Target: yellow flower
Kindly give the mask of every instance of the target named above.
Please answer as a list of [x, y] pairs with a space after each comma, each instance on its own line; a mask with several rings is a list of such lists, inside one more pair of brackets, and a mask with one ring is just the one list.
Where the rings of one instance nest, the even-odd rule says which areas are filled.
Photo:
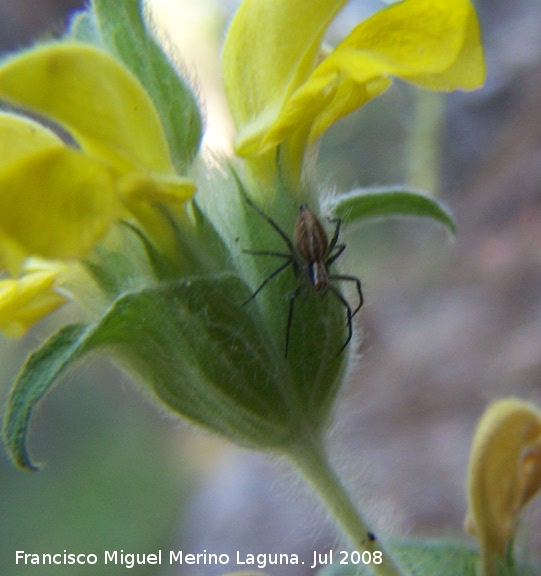
[[506, 398], [493, 403], [482, 416], [474, 436], [470, 459], [468, 479], [468, 510], [465, 521], [466, 530], [478, 537], [480, 543], [485, 574], [492, 574], [494, 558], [503, 558], [515, 530], [518, 517], [523, 507], [541, 488], [541, 411], [532, 404], [515, 398]]
[[66, 298], [55, 291], [54, 284], [58, 273], [54, 271], [32, 272], [19, 279], [12, 279], [0, 280], [0, 330], [9, 336], [18, 337], [24, 334], [31, 326], [42, 318], [55, 310], [65, 302]]
[[[25, 188], [24, 197], [12, 208], [12, 198], [1, 197], [0, 232], [25, 245], [30, 231], [36, 242], [27, 248], [33, 254], [43, 241], [43, 249], [36, 251], [44, 256], [61, 258], [83, 254], [103, 235], [110, 223], [119, 217], [121, 203], [127, 206], [142, 201], [180, 202], [190, 197], [194, 191], [193, 182], [175, 173], [164, 133], [158, 115], [150, 98], [134, 77], [112, 57], [90, 46], [75, 44], [53, 44], [29, 51], [6, 62], [0, 68], [0, 97], [14, 104], [42, 115], [61, 126], [74, 138], [81, 150], [76, 150], [65, 145], [43, 128], [30, 121], [3, 115], [0, 124], [0, 137], [5, 142], [17, 123], [16, 146], [21, 151], [13, 161], [1, 160], [0, 181], [10, 183], [10, 188]], [[27, 215], [38, 210], [42, 211], [40, 222], [34, 222], [18, 234], [16, 228], [24, 218], [25, 209]], [[51, 230], [68, 227], [74, 231], [51, 240]]]
[[225, 42], [222, 65], [225, 90], [238, 132], [236, 151], [239, 155], [249, 157], [269, 153], [274, 156], [278, 146], [283, 145], [289, 156], [292, 170], [299, 171], [307, 142], [317, 139], [333, 122], [358, 108], [391, 85], [391, 77], [397, 77], [434, 90], [474, 89], [484, 83], [485, 67], [476, 14], [469, 0], [408, 0], [388, 6], [360, 24], [329, 54], [323, 55], [321, 46], [327, 27], [347, 0], [272, 0], [244, 0], [233, 20]]
[[[106, 234], [114, 222], [131, 214], [158, 236], [162, 233], [154, 203], [177, 204], [190, 198], [195, 190], [194, 182], [175, 173], [163, 128], [151, 99], [133, 75], [106, 53], [86, 45], [63, 43], [38, 47], [8, 60], [0, 66], [0, 99], [43, 116], [65, 130], [77, 146], [68, 145], [50, 130], [34, 121], [16, 114], [0, 113], [0, 264], [8, 268], [12, 275], [18, 276], [25, 258], [34, 255], [53, 260], [61, 260], [85, 257]], [[21, 320], [13, 320], [26, 327], [47, 313], [60, 296], [52, 297], [54, 274], [4, 281], [0, 293], [0, 306], [4, 310], [13, 309], [19, 299]], [[32, 300], [32, 311], [27, 310]], [[5, 319], [0, 326], [7, 326]]]

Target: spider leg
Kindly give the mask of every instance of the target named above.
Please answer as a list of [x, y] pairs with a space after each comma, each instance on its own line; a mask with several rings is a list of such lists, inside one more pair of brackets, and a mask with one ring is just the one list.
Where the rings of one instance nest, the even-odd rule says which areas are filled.
[[[332, 249], [337, 249], [336, 253], [326, 259], [325, 264], [327, 268], [341, 255], [344, 250], [345, 250], [346, 246], [345, 244], [337, 244], [339, 245], [335, 245]], [[327, 252], [330, 253], [331, 249]]]
[[[359, 304], [352, 313], [353, 318], [363, 305], [364, 301], [361, 285], [359, 278], [353, 276], [345, 275], [330, 275], [328, 279], [343, 281], [348, 281], [356, 283], [357, 292], [359, 297]], [[329, 288], [333, 288], [330, 285]]]
[[353, 333], [353, 329], [352, 322], [353, 314], [350, 306], [348, 302], [338, 289], [331, 285], [329, 285], [328, 288], [344, 306], [347, 312], [347, 318], [348, 336], [345, 342], [335, 356], [339, 356], [343, 351], [352, 339]]
[[339, 218], [329, 218], [329, 222], [334, 223], [336, 223], [336, 227], [329, 245], [328, 252], [330, 253], [335, 247], [338, 241], [340, 231], [341, 223], [341, 219]]
[[289, 342], [290, 332], [292, 322], [294, 305], [295, 300], [302, 290], [304, 286], [300, 285], [295, 290], [290, 297], [288, 317], [286, 331], [285, 357], [287, 357], [288, 353]]
[[285, 233], [277, 223], [269, 216], [262, 211], [248, 196], [242, 188], [241, 190], [242, 196], [248, 205], [260, 216], [269, 223], [282, 238], [288, 247], [292, 255], [296, 253], [295, 248], [291, 240]]
[[243, 249], [242, 252], [248, 254], [262, 256], [270, 256], [291, 259], [291, 255], [279, 252], [264, 250], [261, 251], [257, 250]]
[[268, 276], [260, 285], [250, 297], [242, 304], [243, 306], [247, 304], [254, 299], [257, 295], [264, 287], [267, 283], [294, 262], [293, 258], [289, 257], [289, 259], [281, 265]]

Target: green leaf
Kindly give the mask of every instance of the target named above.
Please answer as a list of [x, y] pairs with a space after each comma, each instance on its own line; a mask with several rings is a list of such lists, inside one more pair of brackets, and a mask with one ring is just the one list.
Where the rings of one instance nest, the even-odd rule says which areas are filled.
[[37, 466], [32, 463], [26, 447], [26, 439], [32, 410], [37, 404], [54, 385], [67, 366], [77, 357], [86, 333], [87, 326], [80, 324], [66, 326], [44, 343], [40, 348], [30, 355], [22, 369], [8, 398], [6, 412], [4, 418], [3, 437], [12, 460], [20, 467], [30, 470], [38, 470]]
[[450, 212], [441, 202], [420, 191], [403, 187], [395, 187], [393, 188], [379, 188], [359, 189], [346, 193], [337, 195], [329, 201], [333, 214], [343, 219], [343, 223], [362, 222], [391, 217], [415, 217], [431, 219], [444, 225], [452, 235], [456, 235], [456, 225]]
[[121, 59], [124, 63], [138, 78], [152, 99], [161, 118], [176, 169], [181, 173], [185, 173], [198, 151], [202, 135], [202, 121], [198, 106], [191, 87], [178, 73], [170, 61], [149, 33], [142, 16], [142, 2], [134, 0], [93, 0], [92, 5], [104, 45]]

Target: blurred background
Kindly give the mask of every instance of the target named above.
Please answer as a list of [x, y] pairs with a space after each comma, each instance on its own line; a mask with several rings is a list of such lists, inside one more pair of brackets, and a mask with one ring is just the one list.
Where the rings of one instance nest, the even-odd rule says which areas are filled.
[[[334, 126], [322, 140], [318, 168], [322, 188], [330, 192], [402, 182], [430, 190], [449, 206], [457, 219], [458, 235], [454, 241], [437, 225], [413, 220], [388, 222], [346, 230], [343, 268], [362, 278], [366, 304], [355, 320], [362, 335], [347, 387], [338, 402], [332, 438], [332, 455], [351, 492], [363, 503], [379, 531], [404, 536], [466, 537], [461, 529], [465, 508], [464, 487], [469, 448], [476, 421], [490, 400], [512, 394], [541, 403], [541, 45], [539, 0], [479, 0], [477, 5], [487, 53], [488, 79], [482, 90], [445, 96], [426, 93], [398, 82], [383, 96]], [[326, 516], [284, 463], [235, 448], [162, 413], [139, 394], [135, 386], [98, 356], [86, 362], [49, 395], [34, 414], [30, 440], [31, 453], [46, 466], [38, 475], [19, 472], [3, 457], [0, 461], [0, 573], [5, 576], [91, 575], [95, 568], [15, 567], [15, 550], [99, 553], [109, 550], [152, 553], [158, 549], [233, 553], [288, 552], [307, 556], [340, 543]], [[163, 24], [206, 100], [207, 116], [206, 146], [228, 151], [233, 132], [220, 89], [218, 59], [224, 31], [236, 3], [210, 0], [154, 0], [155, 19]], [[0, 0], [0, 51], [6, 52], [60, 32], [71, 13], [85, 2], [50, 0]], [[60, 320], [52, 318], [20, 341], [0, 341], [0, 394], [4, 397], [25, 356]], [[527, 557], [541, 567], [541, 498], [536, 499], [522, 519], [518, 543]], [[334, 43], [360, 19], [383, 5], [375, 0], [363, 0], [349, 4], [328, 34]], [[190, 570], [139, 566], [130, 570], [135, 576], [212, 575], [224, 572], [220, 567], [201, 567]], [[268, 574], [310, 574], [307, 564], [303, 569], [268, 567]], [[99, 574], [118, 574], [118, 569], [100, 566]]]

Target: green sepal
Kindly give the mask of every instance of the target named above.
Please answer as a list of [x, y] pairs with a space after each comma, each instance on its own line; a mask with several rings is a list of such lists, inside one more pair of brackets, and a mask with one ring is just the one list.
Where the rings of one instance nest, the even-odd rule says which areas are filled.
[[265, 449], [280, 449], [292, 441], [303, 418], [300, 412], [296, 388], [289, 385], [289, 375], [286, 365], [266, 332], [262, 330], [256, 310], [249, 313], [242, 304], [250, 295], [248, 288], [233, 274], [225, 274], [214, 278], [193, 278], [178, 282], [153, 286], [121, 295], [95, 324], [88, 326], [77, 325], [65, 327], [29, 357], [11, 392], [5, 417], [4, 436], [12, 457], [19, 466], [32, 470], [37, 469], [29, 457], [26, 444], [29, 422], [33, 408], [54, 385], [68, 366], [92, 350], [103, 349], [129, 373], [151, 390], [159, 400], [176, 413], [241, 445]]
[[122, 294], [154, 283], [158, 280], [165, 281], [178, 276], [178, 270], [165, 255], [159, 252], [142, 230], [132, 223], [127, 221], [122, 221], [122, 226], [116, 239], [122, 250], [117, 245], [114, 249], [106, 245], [96, 246], [91, 254], [81, 262], [110, 302]]
[[99, 47], [102, 47], [102, 42], [98, 26], [94, 14], [90, 11], [85, 10], [76, 13], [72, 18], [69, 25], [68, 32], [65, 37], [70, 40], [81, 42]]
[[121, 223], [138, 238], [142, 245], [149, 263], [153, 270], [155, 277], [163, 281], [167, 281], [172, 280], [181, 276], [182, 270], [176, 264], [176, 262], [169, 258], [159, 250], [143, 230], [135, 224], [129, 221], [124, 221]]
[[270, 342], [254, 320], [241, 306], [249, 293], [245, 285], [234, 275], [224, 275], [219, 277], [187, 279], [181, 282], [162, 285], [127, 294], [118, 299], [96, 327], [87, 344], [89, 348], [106, 347], [120, 362], [123, 367], [150, 388], [159, 399], [175, 412], [240, 444], [264, 448], [278, 447], [287, 442], [291, 433], [287, 393], [284, 385], [287, 378]]
[[99, 246], [94, 249], [93, 257], [82, 261], [83, 265], [110, 301], [117, 297], [121, 294], [133, 288], [133, 286], [138, 280], [136, 267], [132, 261], [123, 254], [115, 250], [111, 250], [105, 247]]
[[32, 463], [26, 447], [26, 438], [33, 408], [57, 382], [59, 377], [68, 365], [76, 358], [87, 333], [87, 326], [80, 324], [66, 326], [47, 340], [42, 346], [30, 355], [23, 367], [8, 398], [2, 434], [11, 459], [20, 467], [29, 470], [38, 470], [39, 467]]
[[[347, 362], [348, 354], [358, 341], [354, 337], [346, 349], [340, 351], [347, 338], [347, 314], [344, 306], [329, 289], [323, 294], [315, 293], [304, 278], [295, 276], [293, 265], [289, 267], [268, 282], [262, 291], [245, 306], [251, 310], [259, 310], [263, 316], [265, 325], [272, 334], [274, 342], [283, 361], [287, 363], [291, 375], [290, 386], [296, 387], [304, 416], [311, 430], [321, 431], [325, 426], [341, 383], [341, 377]], [[229, 166], [237, 187], [239, 209], [235, 212], [244, 215], [232, 225], [239, 237], [238, 250], [274, 251], [288, 254], [288, 248], [277, 232], [254, 208], [251, 204], [272, 218], [292, 240], [299, 207], [296, 199], [291, 198], [288, 203], [278, 197], [272, 206], [255, 204], [238, 173]], [[241, 253], [240, 262], [243, 277], [249, 279], [254, 290], [285, 261], [267, 256]], [[348, 298], [352, 310], [358, 305], [358, 297], [354, 288], [332, 280], [332, 285]], [[301, 287], [301, 291], [295, 299], [290, 331], [288, 356], [284, 357], [290, 301], [292, 294]], [[344, 272], [334, 265], [329, 273], [338, 274]]]
[[427, 218], [444, 225], [452, 235], [456, 235], [456, 226], [451, 213], [441, 202], [421, 191], [402, 187], [376, 188], [358, 189], [347, 193], [339, 194], [329, 200], [330, 207], [333, 214], [341, 218], [344, 223], [363, 222], [392, 217], [410, 217]]
[[[399, 565], [404, 576], [431, 576], [435, 575], [456, 576], [479, 576], [480, 557], [478, 550], [459, 541], [445, 540], [412, 540], [389, 541], [389, 548]], [[358, 563], [352, 562], [352, 558], [357, 558], [350, 554], [347, 558], [349, 562], [339, 563], [345, 559], [345, 553], [337, 557], [335, 552], [333, 564], [325, 567], [317, 572], [317, 576], [372, 576], [373, 559], [369, 559], [366, 552], [364, 563], [361, 554]], [[502, 560], [495, 565], [494, 576], [535, 576], [538, 572], [531, 566], [524, 565], [518, 566]]]
[[92, 7], [104, 45], [121, 60], [139, 80], [153, 100], [162, 122], [175, 167], [181, 174], [185, 173], [198, 152], [202, 136], [202, 120], [198, 105], [192, 89], [189, 85], [178, 73], [174, 66], [152, 37], [144, 23], [142, 2], [135, 0], [92, 0]]

